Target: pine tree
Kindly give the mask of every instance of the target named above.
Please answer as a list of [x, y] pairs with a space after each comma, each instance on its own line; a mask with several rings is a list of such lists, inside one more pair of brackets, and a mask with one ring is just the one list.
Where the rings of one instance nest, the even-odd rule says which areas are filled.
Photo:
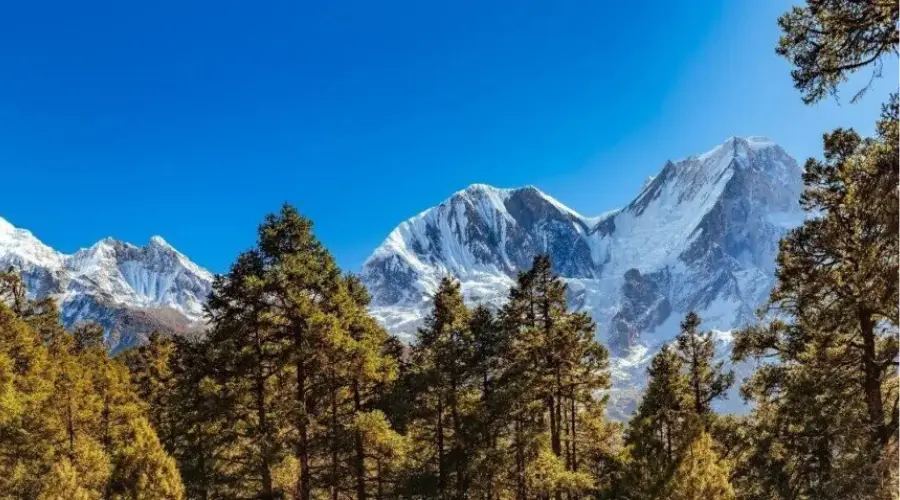
[[[348, 322], [347, 329], [352, 340], [347, 382], [352, 405], [349, 410], [351, 417], [348, 425], [353, 431], [353, 450], [351, 459], [357, 500], [364, 500], [371, 495], [370, 490], [374, 489], [375, 496], [382, 497], [386, 494], [386, 482], [394, 482], [399, 462], [404, 459], [406, 442], [390, 426], [383, 413], [375, 408], [379, 396], [387, 385], [392, 384], [398, 375], [395, 357], [388, 352], [390, 339], [386, 332], [367, 312], [370, 296], [358, 278], [352, 275], [346, 275], [343, 284], [351, 300], [348, 311], [343, 314]], [[373, 488], [368, 478], [373, 467], [375, 479]]]
[[429, 395], [423, 409], [424, 416], [419, 423], [422, 435], [418, 438], [429, 443], [430, 454], [425, 459], [432, 464], [437, 494], [440, 498], [466, 498], [468, 488], [468, 476], [470, 465], [467, 459], [466, 446], [470, 444], [462, 421], [469, 416], [463, 413], [462, 407], [468, 399], [472, 398], [472, 342], [469, 327], [470, 313], [463, 301], [459, 283], [449, 278], [443, 278], [433, 299], [434, 306], [419, 334], [414, 350], [414, 362], [417, 366], [420, 383], [418, 390]]
[[245, 483], [237, 489], [251, 491], [265, 499], [276, 498], [272, 478], [273, 469], [287, 451], [286, 443], [278, 438], [285, 425], [286, 402], [291, 392], [282, 382], [286, 368], [284, 346], [274, 327], [274, 319], [268, 311], [269, 301], [266, 296], [263, 259], [255, 250], [240, 255], [227, 276], [216, 278], [207, 306], [214, 326], [209, 334], [212, 359], [209, 366], [221, 387], [222, 412], [229, 426], [243, 428], [242, 439], [233, 443], [238, 447], [231, 450], [234, 467], [226, 467], [231, 473], [230, 481]]
[[173, 396], [175, 380], [172, 371], [171, 362], [175, 352], [175, 342], [172, 338], [161, 335], [157, 332], [152, 332], [146, 343], [122, 353], [122, 359], [129, 368], [131, 381], [137, 394], [146, 406], [146, 413], [151, 425], [156, 431], [160, 439], [167, 448], [172, 450], [175, 438], [170, 410], [174, 404], [168, 400]]
[[735, 494], [729, 482], [729, 468], [728, 463], [721, 460], [714, 448], [713, 440], [707, 432], [700, 432], [689, 444], [682, 453], [682, 457], [670, 481], [666, 486], [664, 494], [660, 497], [672, 500], [735, 500]]
[[105, 498], [107, 494], [107, 484], [110, 478], [111, 470], [110, 460], [99, 443], [89, 438], [78, 440], [72, 455], [59, 455], [40, 485], [39, 499], [54, 500], [67, 500], [71, 499], [98, 500]]
[[[58, 310], [51, 300], [31, 301], [25, 296], [18, 277], [4, 274], [0, 279], [0, 293], [13, 307], [0, 302], [0, 459], [0, 494], [5, 498], [181, 498], [181, 483], [173, 462], [159, 444], [155, 433], [144, 420], [141, 407], [129, 380], [127, 368], [120, 360], [110, 358], [103, 343], [103, 330], [95, 325], [81, 325], [69, 334], [50, 313]], [[147, 496], [148, 487], [116, 480], [127, 468], [129, 460], [137, 462], [166, 462], [172, 467], [146, 469], [142, 476], [146, 483], [166, 484], [168, 488], [163, 496]], [[132, 449], [138, 430], [149, 445]]]
[[[514, 497], [521, 498], [540, 493], [530, 491], [537, 484], [530, 480], [530, 471], [548, 470], [545, 444], [549, 443], [550, 454], [560, 463], [560, 470], [579, 474], [588, 469], [596, 469], [596, 464], [580, 458], [583, 452], [593, 454], [590, 429], [597, 429], [597, 419], [601, 417], [605, 399], [596, 397], [599, 392], [609, 387], [607, 351], [594, 340], [594, 324], [586, 314], [568, 312], [565, 284], [552, 271], [552, 264], [547, 256], [537, 256], [531, 270], [521, 273], [500, 315], [498, 325], [502, 333], [504, 353], [500, 361], [503, 371], [496, 384], [503, 387], [499, 394], [507, 408], [508, 436], [507, 444], [512, 463], [508, 475], [512, 480]], [[581, 481], [560, 484], [551, 494], [555, 497], [579, 497], [590, 489]], [[541, 459], [542, 465], [535, 470], [532, 463]], [[570, 488], [577, 484], [585, 487], [577, 492]]]
[[[18, 303], [11, 301], [11, 307], [0, 301], [0, 491], [5, 492], [11, 498], [35, 497], [39, 489], [38, 478], [54, 459], [54, 438], [59, 435], [58, 429], [51, 427], [44, 409], [54, 397], [51, 364], [41, 338], [15, 311], [24, 309], [24, 302]], [[14, 290], [21, 282], [16, 275], [0, 273], [0, 297], [10, 284]], [[20, 300], [25, 301], [23, 288]]]
[[268, 215], [259, 228], [258, 246], [240, 257], [227, 276], [216, 279], [208, 306], [214, 327], [204, 346], [212, 399], [226, 408], [215, 429], [248, 428], [220, 444], [225, 461], [233, 459], [233, 466], [213, 468], [231, 477], [237, 488], [269, 499], [286, 493], [301, 499], [324, 496], [335, 499], [351, 489], [360, 499], [369, 496], [368, 455], [362, 434], [354, 423], [357, 415], [373, 410], [376, 393], [395, 376], [393, 359], [386, 354], [387, 334], [367, 315], [368, 295], [355, 277], [342, 276], [332, 257], [312, 233], [312, 223], [287, 204], [278, 214]]
[[132, 422], [126, 445], [121, 449], [113, 475], [111, 489], [113, 499], [130, 500], [181, 500], [184, 496], [184, 491], [175, 461], [166, 453], [147, 419], [139, 418]]
[[497, 387], [503, 368], [503, 355], [508, 343], [491, 310], [480, 304], [473, 309], [469, 324], [472, 346], [472, 382], [480, 396], [479, 403], [471, 418], [472, 435], [471, 444], [467, 450], [473, 461], [472, 472], [473, 496], [490, 500], [495, 499], [502, 489], [496, 486], [502, 476], [504, 463], [502, 451], [499, 444], [508, 422], [501, 388]]
[[[323, 349], [340, 346], [326, 338], [329, 334], [342, 335], [346, 333], [338, 331], [340, 319], [322, 309], [323, 303], [331, 297], [339, 286], [340, 273], [331, 256], [312, 233], [312, 222], [300, 215], [297, 209], [285, 204], [279, 213], [268, 215], [259, 229], [259, 254], [264, 268], [262, 279], [266, 295], [273, 305], [267, 312], [267, 318], [274, 323], [273, 333], [284, 347], [293, 375], [293, 401], [289, 407], [289, 424], [294, 435], [293, 452], [299, 466], [298, 488], [300, 500], [309, 500], [312, 494], [314, 480], [311, 466], [314, 454], [313, 429], [318, 425], [317, 416], [326, 409], [317, 407], [321, 399], [313, 392], [314, 376], [323, 373], [325, 366], [321, 363], [336, 353]], [[331, 389], [336, 390], [335, 381], [331, 380]]]
[[[707, 420], [712, 414], [712, 402], [717, 399], [726, 397], [726, 393], [735, 380], [733, 372], [724, 370], [724, 361], [714, 362], [715, 352], [715, 341], [711, 332], [702, 332], [698, 330], [701, 320], [695, 312], [689, 312], [681, 324], [681, 331], [675, 341], [678, 352], [687, 370], [689, 391], [693, 406], [693, 410], [696, 415]], [[707, 431], [709, 426], [707, 421]]]
[[663, 487], [670, 479], [679, 462], [684, 445], [691, 441], [696, 431], [697, 420], [694, 416], [690, 387], [684, 372], [684, 362], [677, 352], [668, 345], [664, 345], [652, 360], [647, 370], [649, 381], [638, 410], [631, 420], [625, 438], [628, 454], [625, 484], [635, 498], [659, 498]]
[[[839, 129], [824, 137], [824, 160], [807, 160], [801, 204], [810, 214], [806, 222], [783, 238], [778, 257], [777, 284], [770, 301], [772, 317], [737, 334], [734, 349], [734, 359], [767, 359], [742, 388], [742, 393], [757, 405], [747, 422], [744, 443], [735, 472], [745, 498], [897, 498], [896, 436], [898, 429], [897, 363], [898, 171], [897, 97], [895, 93], [882, 113], [875, 138], [861, 139], [854, 131]], [[809, 0], [806, 6], [795, 8], [778, 20], [783, 32], [778, 51], [794, 64], [793, 78], [806, 103], [814, 102], [837, 89], [854, 72], [874, 65], [873, 78], [879, 76], [885, 55], [898, 53], [897, 2], [856, 2], [845, 0]]]
[[[778, 258], [777, 284], [771, 299], [773, 309], [786, 317], [746, 330], [736, 337], [735, 358], [774, 357], [778, 363], [759, 369], [744, 391], [773, 418], [788, 421], [805, 430], [818, 429], [817, 439], [807, 447], [797, 445], [809, 441], [793, 439], [795, 427], [770, 431], [777, 444], [789, 439], [788, 470], [795, 471], [784, 480], [789, 487], [811, 489], [850, 498], [872, 497], [892, 472], [884, 463], [886, 451], [895, 447], [898, 428], [897, 363], [898, 348], [897, 287], [897, 107], [895, 98], [879, 124], [880, 138], [862, 141], [854, 132], [840, 130], [826, 136], [826, 161], [810, 160], [807, 164], [806, 185], [801, 204], [815, 216], [783, 238]], [[817, 395], [812, 402], [804, 391]]]
[[[892, 0], [855, 1], [851, 0], [807, 0], [805, 6], [797, 6], [779, 18], [778, 22], [782, 33], [776, 53], [789, 59], [795, 68], [792, 75], [796, 88], [802, 92], [804, 101], [808, 104], [818, 101], [830, 93], [836, 94], [838, 86], [847, 80], [848, 76], [872, 64], [877, 64], [871, 78], [881, 76], [881, 61], [883, 57], [897, 53], [898, 41], [898, 3]], [[868, 84], [854, 96], [853, 100], [857, 99], [869, 88]]]
[[172, 394], [161, 400], [169, 406], [163, 410], [166, 420], [171, 423], [174, 440], [169, 445], [178, 465], [185, 487], [187, 497], [201, 499], [239, 496], [242, 492], [242, 485], [234, 480], [234, 466], [230, 460], [241, 447], [242, 439], [232, 418], [235, 414], [229, 407], [233, 403], [220, 380], [220, 373], [213, 364], [217, 356], [212, 354], [215, 350], [208, 339], [192, 340], [177, 336], [174, 340], [174, 351], [169, 360], [169, 369], [172, 374]]
[[[367, 482], [365, 496], [370, 496], [378, 500], [398, 497], [399, 483], [408, 465], [407, 458], [409, 451], [409, 441], [407, 437], [396, 432], [384, 414], [378, 410], [358, 412], [354, 415], [353, 428], [356, 434], [361, 440], [361, 447], [364, 451], [363, 472], [365, 477], [372, 477], [371, 481]], [[357, 499], [361, 494], [357, 492]]]

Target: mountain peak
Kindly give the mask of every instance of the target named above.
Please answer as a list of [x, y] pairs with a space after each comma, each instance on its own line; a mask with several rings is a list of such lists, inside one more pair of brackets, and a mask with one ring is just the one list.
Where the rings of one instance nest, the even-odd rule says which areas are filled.
[[[213, 276], [175, 250], [159, 236], [152, 237], [148, 245], [140, 247], [109, 237], [103, 238], [87, 248], [83, 248], [72, 254], [61, 253], [44, 244], [27, 230], [17, 228], [0, 217], [0, 270], [11, 266], [18, 271], [27, 285], [30, 296], [41, 298], [51, 296], [59, 301], [63, 323], [70, 326], [81, 321], [96, 321], [103, 325], [111, 337], [110, 346], [117, 349], [135, 343], [142, 333], [133, 329], [139, 328], [167, 330], [175, 323], [181, 325], [199, 323], [203, 318], [202, 308], [210, 289]], [[131, 310], [136, 316], [129, 316]]]
[[776, 144], [767, 137], [761, 136], [730, 136], [722, 145], [741, 144], [748, 144], [757, 147], [766, 147], [775, 146]]
[[14, 231], [17, 228], [10, 223], [5, 219], [2, 217], [0, 217], [0, 233], [6, 233]]
[[466, 187], [461, 192], [471, 193], [492, 192], [499, 192], [504, 190], [488, 184], [482, 183], [473, 183]]
[[167, 249], [174, 249], [165, 239], [158, 235], [152, 235], [149, 241], [149, 245], [152, 246], [159, 247]]
[[750, 152], [758, 152], [765, 149], [776, 148], [780, 150], [779, 146], [768, 138], [761, 136], [730, 136], [722, 143], [702, 154], [689, 157], [686, 160], [697, 159], [702, 161], [719, 156], [728, 155], [735, 157], [744, 155]]
[[546, 197], [545, 193], [535, 186], [530, 184], [522, 186], [510, 188], [502, 188], [483, 183], [474, 183], [457, 192], [460, 194], [464, 193], [473, 194], [482, 194], [486, 193], [507, 195], [520, 192], [536, 192]]
[[16, 239], [20, 240], [30, 239], [37, 240], [30, 231], [16, 227], [5, 219], [0, 216], [0, 241]]
[[[605, 327], [618, 307], [615, 302], [603, 302], [618, 295], [624, 274], [632, 268], [650, 272], [681, 268], [689, 257], [696, 263], [700, 257], [717, 258], [732, 268], [769, 269], [770, 253], [783, 227], [773, 227], [769, 220], [770, 213], [791, 213], [795, 209], [800, 177], [796, 162], [771, 140], [758, 136], [732, 136], [706, 153], [675, 162], [667, 162], [659, 175], [650, 177], [629, 205], [598, 217], [585, 217], [533, 186], [503, 189], [480, 183], [470, 185], [446, 201], [399, 225], [362, 266], [375, 306], [415, 308], [434, 288], [442, 275], [451, 274], [464, 281], [464, 291], [483, 300], [498, 297], [515, 273], [527, 267], [536, 253], [553, 254], [555, 270], [570, 280], [600, 280], [583, 285], [591, 297], [584, 296], [585, 303]], [[750, 310], [757, 305], [747, 291], [739, 300], [746, 300]], [[751, 234], [762, 243], [746, 242], [746, 234]], [[739, 217], [754, 217], [752, 223]], [[725, 318], [722, 325], [731, 326]]]

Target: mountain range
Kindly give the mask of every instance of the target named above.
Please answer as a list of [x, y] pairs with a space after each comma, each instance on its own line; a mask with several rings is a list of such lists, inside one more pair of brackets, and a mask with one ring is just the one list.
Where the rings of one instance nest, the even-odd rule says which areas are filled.
[[0, 217], [0, 269], [14, 268], [21, 275], [32, 297], [54, 296], [60, 306], [63, 323], [68, 327], [87, 320], [97, 322], [105, 327], [109, 347], [114, 352], [141, 342], [154, 330], [180, 334], [203, 331], [203, 305], [211, 289], [213, 275], [192, 262], [158, 236], [152, 237], [147, 245], [140, 247], [107, 237], [90, 247], [68, 255], [57, 251], [39, 241], [30, 231], [16, 228]]
[[[536, 254], [550, 254], [555, 271], [566, 280], [570, 306], [590, 313], [597, 324], [597, 337], [611, 349], [617, 410], [627, 413], [640, 390], [645, 364], [660, 345], [674, 337], [685, 313], [694, 309], [704, 320], [704, 326], [717, 332], [723, 357], [728, 353], [730, 331], [752, 320], [774, 284], [775, 258], [780, 238], [804, 219], [798, 201], [802, 188], [802, 167], [778, 145], [762, 137], [732, 137], [706, 153], [666, 164], [625, 207], [597, 216], [584, 216], [533, 186], [508, 190], [476, 183], [397, 226], [362, 265], [362, 278], [373, 296], [371, 312], [391, 332], [409, 341], [426, 314], [440, 278], [450, 275], [460, 280], [466, 300], [500, 307], [518, 272], [528, 268]], [[110, 349], [117, 351], [141, 341], [153, 328], [179, 334], [203, 329], [203, 304], [213, 276], [156, 236], [140, 247], [108, 238], [68, 256], [52, 249], [27, 232], [0, 219], [0, 266], [19, 269], [34, 296], [57, 296], [67, 326], [90, 319], [106, 327]]]
[[585, 217], [534, 187], [502, 190], [477, 183], [399, 225], [363, 265], [363, 278], [373, 296], [373, 313], [393, 332], [412, 335], [443, 275], [460, 278], [467, 300], [500, 304], [519, 270], [528, 268], [535, 254], [549, 253], [556, 271], [567, 280], [570, 304], [593, 315], [602, 339], [619, 355], [640, 343], [647, 343], [657, 331], [666, 336], [688, 310], [700, 311], [709, 327], [729, 330], [751, 319], [773, 285], [775, 258], [780, 237], [804, 217], [797, 201], [802, 190], [801, 168], [782, 148], [764, 138], [731, 138], [709, 152], [677, 162], [667, 162], [659, 174], [649, 180], [633, 200], [623, 208], [595, 217]]

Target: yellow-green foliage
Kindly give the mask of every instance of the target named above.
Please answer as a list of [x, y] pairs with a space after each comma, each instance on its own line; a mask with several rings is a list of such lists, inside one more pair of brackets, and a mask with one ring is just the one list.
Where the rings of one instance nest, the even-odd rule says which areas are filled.
[[[84, 328], [71, 335], [49, 320], [57, 310], [46, 302], [36, 303], [15, 295], [20, 289], [18, 277], [8, 273], [0, 273], [0, 296], [15, 296], [9, 303], [0, 302], [0, 498], [81, 499], [119, 498], [182, 499], [180, 479], [173, 462], [162, 449], [153, 430], [142, 417], [137, 398], [132, 389], [127, 368], [120, 362], [109, 357], [94, 328]], [[152, 496], [150, 485], [165, 485], [165, 494]]]
[[729, 482], [730, 469], [728, 463], [719, 456], [714, 449], [713, 440], [707, 432], [701, 432], [682, 453], [679, 463], [667, 487], [663, 497], [669, 500], [731, 500], [735, 499], [735, 494]]
[[595, 484], [592, 476], [586, 472], [569, 470], [561, 457], [555, 455], [551, 447], [550, 436], [545, 433], [538, 437], [533, 457], [526, 466], [526, 480], [530, 497], [536, 498], [551, 495], [557, 492], [561, 492], [570, 495], [583, 495]]

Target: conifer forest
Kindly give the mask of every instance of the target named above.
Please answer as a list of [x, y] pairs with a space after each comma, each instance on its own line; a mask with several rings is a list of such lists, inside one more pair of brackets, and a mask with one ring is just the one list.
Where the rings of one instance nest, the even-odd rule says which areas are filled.
[[[871, 138], [845, 128], [824, 133], [821, 158], [806, 161], [801, 205], [809, 217], [780, 241], [776, 285], [757, 322], [734, 332], [733, 360], [752, 364], [754, 372], [741, 380], [715, 354], [714, 338], [696, 313], [686, 314], [677, 335], [649, 364], [647, 388], [630, 420], [616, 422], [606, 415], [611, 363], [590, 316], [569, 307], [565, 287], [548, 256], [535, 257], [531, 269], [520, 273], [502, 308], [467, 303], [452, 275], [442, 280], [426, 319], [412, 343], [400, 342], [367, 313], [370, 296], [358, 277], [343, 271], [314, 233], [313, 223], [290, 204], [261, 220], [254, 247], [236, 256], [227, 273], [216, 276], [206, 308], [209, 329], [197, 335], [151, 335], [148, 342], [112, 356], [104, 344], [104, 329], [90, 323], [65, 330], [53, 299], [32, 299], [16, 271], [0, 272], [0, 499], [130, 499], [529, 500], [619, 499], [624, 500], [898, 500], [898, 225], [898, 95], [886, 100]], [[776, 52], [790, 62], [798, 99], [812, 105], [846, 87], [852, 73], [872, 71], [898, 51], [898, 4], [892, 0], [810, 0], [777, 19], [782, 33]], [[716, 413], [715, 406], [736, 385], [750, 408], [742, 415]]]

